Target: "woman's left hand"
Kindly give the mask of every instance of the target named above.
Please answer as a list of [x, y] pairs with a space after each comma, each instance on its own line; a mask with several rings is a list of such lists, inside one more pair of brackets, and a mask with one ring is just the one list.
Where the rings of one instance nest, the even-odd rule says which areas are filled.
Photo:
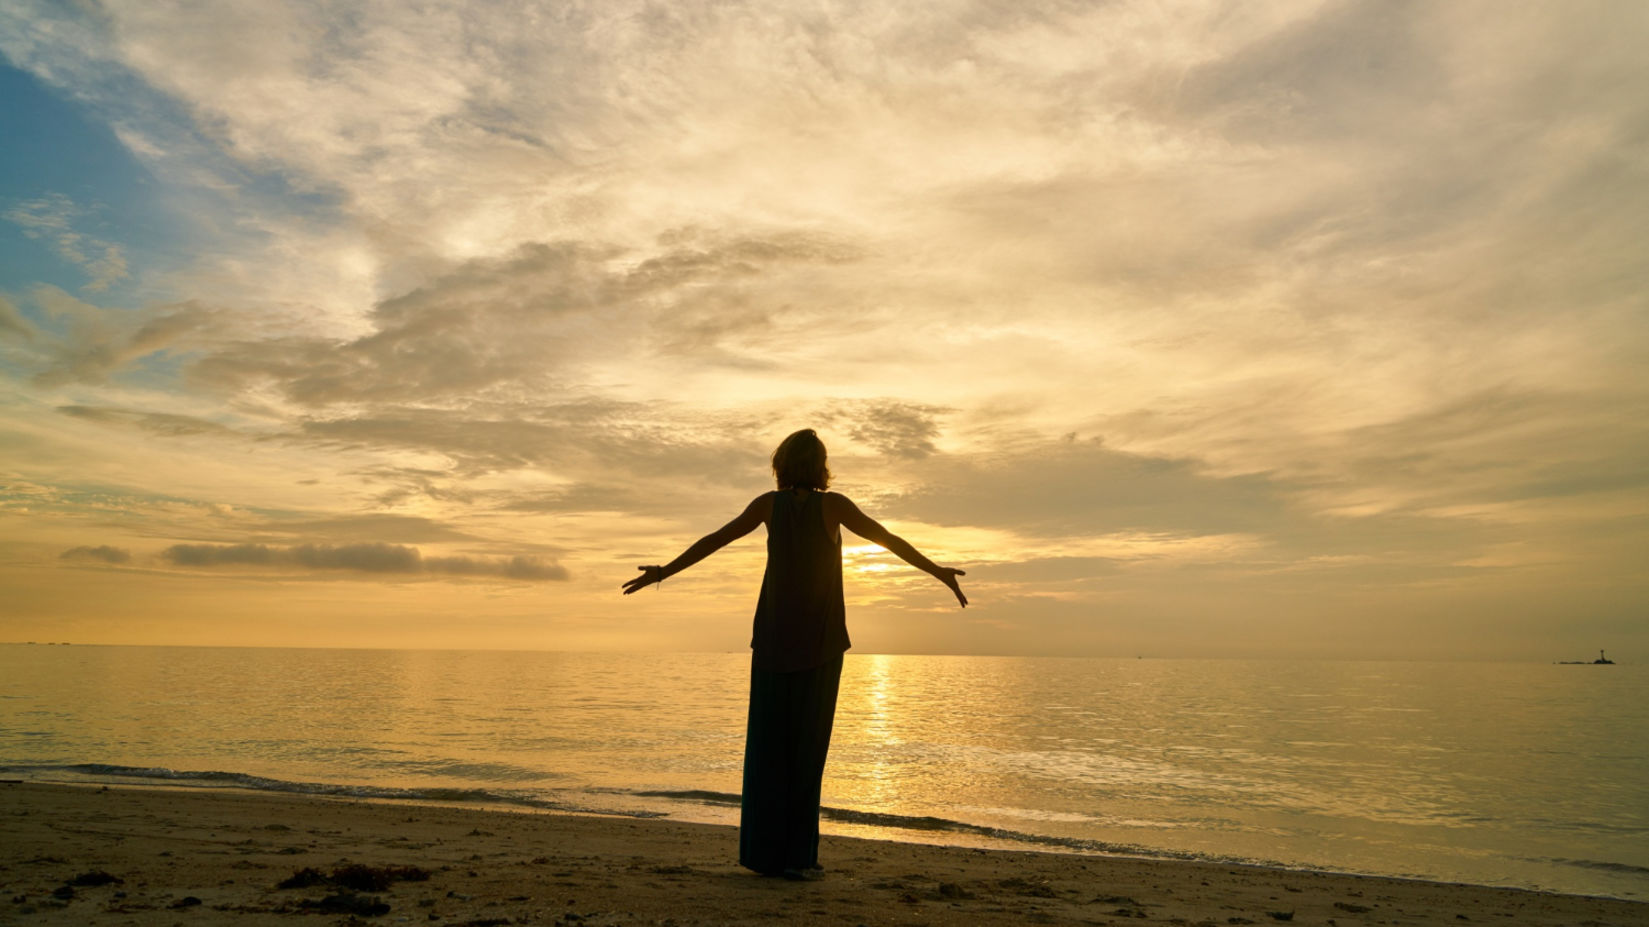
[[662, 582], [663, 578], [663, 567], [655, 565], [637, 567], [642, 571], [642, 575], [631, 579], [623, 584], [623, 594], [627, 595], [637, 591], [649, 585]]
[[936, 577], [948, 587], [955, 595], [961, 607], [966, 608], [968, 600], [960, 588], [956, 577], [966, 575], [964, 570], [940, 567]]

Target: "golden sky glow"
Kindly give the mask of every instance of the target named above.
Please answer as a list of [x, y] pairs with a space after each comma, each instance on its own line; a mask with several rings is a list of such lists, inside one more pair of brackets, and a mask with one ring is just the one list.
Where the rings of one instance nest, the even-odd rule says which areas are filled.
[[965, 613], [938, 584], [849, 539], [850, 626], [859, 651], [1181, 655], [1573, 658], [1649, 647], [1649, 305], [1648, 6], [1640, 3], [825, 3], [359, 4], [69, 4], [23, 1], [0, 7], [6, 147], [0, 193], [0, 639], [111, 642], [730, 650], [746, 646], [762, 554], [760, 534], [651, 592], [617, 595], [637, 564], [664, 561], [768, 487], [765, 457], [788, 431], [816, 426], [830, 447], [838, 487], [938, 561], [969, 570]]

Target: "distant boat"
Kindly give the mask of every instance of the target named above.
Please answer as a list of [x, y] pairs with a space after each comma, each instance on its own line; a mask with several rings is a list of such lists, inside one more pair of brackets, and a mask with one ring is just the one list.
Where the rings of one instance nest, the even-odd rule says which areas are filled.
[[1614, 665], [1614, 661], [1607, 659], [1604, 650], [1600, 649], [1600, 654], [1599, 658], [1593, 661], [1559, 661], [1560, 665]]

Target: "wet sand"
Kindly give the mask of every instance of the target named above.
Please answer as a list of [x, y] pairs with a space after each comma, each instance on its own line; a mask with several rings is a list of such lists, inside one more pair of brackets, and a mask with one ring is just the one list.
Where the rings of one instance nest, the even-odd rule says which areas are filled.
[[760, 878], [735, 865], [737, 834], [732, 828], [654, 820], [519, 813], [252, 793], [0, 783], [0, 925], [342, 924], [549, 925], [701, 925], [782, 923], [845, 925], [1105, 924], [1243, 925], [1548, 925], [1628, 927], [1649, 924], [1649, 903], [1458, 885], [1212, 864], [941, 847], [826, 836], [820, 852], [827, 872], [815, 882]]

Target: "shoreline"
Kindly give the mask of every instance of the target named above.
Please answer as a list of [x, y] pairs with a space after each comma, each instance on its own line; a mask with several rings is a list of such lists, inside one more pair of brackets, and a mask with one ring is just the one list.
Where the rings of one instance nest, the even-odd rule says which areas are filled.
[[[621, 821], [662, 819], [678, 823], [726, 827], [738, 824], [738, 794], [699, 790], [669, 791], [608, 790], [645, 803], [658, 798], [669, 807], [621, 807], [605, 804], [489, 793], [485, 787], [404, 787], [274, 779], [248, 774], [85, 764], [44, 767], [0, 766], [0, 771], [13, 770], [37, 773], [47, 769], [77, 774], [67, 778], [28, 775], [0, 781], [83, 788], [118, 788], [196, 791], [212, 794], [241, 793], [412, 806], [450, 807], [494, 812], [583, 816]], [[1009, 830], [957, 820], [821, 807], [823, 836], [1004, 852], [1023, 851], [1113, 859], [1195, 862], [1237, 868], [1386, 878], [1401, 881], [1466, 885], [1629, 901], [1649, 901], [1629, 892], [1535, 884], [1506, 877], [1498, 881], [1478, 881], [1469, 876], [1332, 867], [1319, 862], [1224, 854], [1215, 851], [1178, 849], [1037, 834], [1033, 831]], [[702, 808], [713, 808], [719, 813], [701, 814]]]
[[[779, 920], [803, 924], [1124, 924], [1144, 920], [1183, 925], [1271, 924], [1408, 925], [1491, 923], [1628, 925], [1649, 922], [1649, 902], [1518, 889], [1197, 861], [960, 847], [827, 835], [821, 841], [822, 880], [798, 883], [755, 876], [736, 865], [737, 829], [722, 825], [551, 812], [526, 812], [220, 789], [68, 785], [0, 782], [0, 813], [7, 839], [0, 843], [0, 920], [22, 924], [208, 924], [374, 923], [507, 924], [756, 924]], [[389, 872], [425, 872], [424, 880], [394, 879], [374, 890], [358, 891], [323, 882], [284, 890], [275, 886], [308, 868], [321, 878], [353, 865]]]

